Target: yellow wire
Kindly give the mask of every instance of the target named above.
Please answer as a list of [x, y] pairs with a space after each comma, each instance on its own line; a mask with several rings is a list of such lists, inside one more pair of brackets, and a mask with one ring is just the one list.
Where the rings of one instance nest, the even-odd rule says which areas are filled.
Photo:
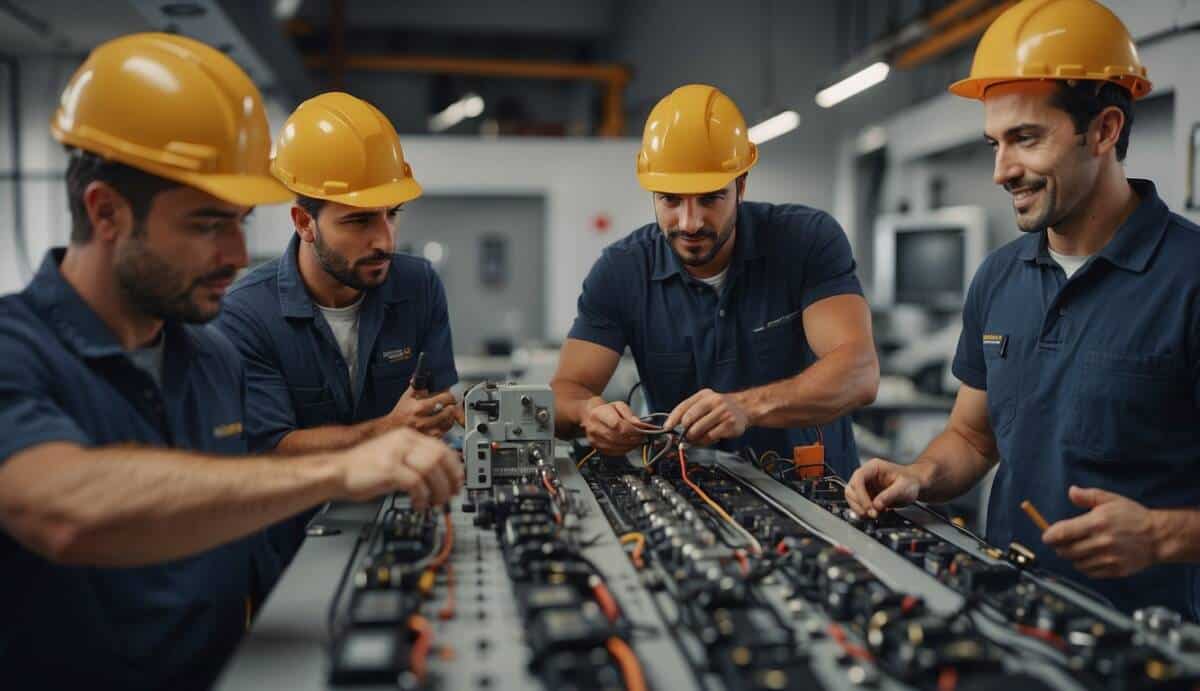
[[577, 469], [582, 469], [583, 465], [589, 460], [597, 453], [597, 449], [593, 449], [592, 451], [585, 455], [583, 459], [581, 459], [577, 465]]
[[632, 556], [636, 565], [640, 569], [642, 565], [642, 555], [646, 543], [646, 539], [643, 533], [635, 531], [622, 535], [619, 539], [620, 544], [625, 545], [625, 544], [636, 543]]

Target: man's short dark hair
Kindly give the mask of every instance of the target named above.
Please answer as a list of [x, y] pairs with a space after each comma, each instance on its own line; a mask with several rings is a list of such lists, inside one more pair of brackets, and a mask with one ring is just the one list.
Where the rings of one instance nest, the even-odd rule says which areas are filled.
[[68, 148], [69, 160], [66, 176], [67, 195], [72, 222], [70, 242], [77, 245], [85, 244], [91, 240], [93, 229], [89, 220], [83, 198], [87, 186], [94, 181], [106, 182], [129, 202], [136, 224], [142, 223], [148, 214], [154, 197], [161, 192], [181, 186], [178, 182], [162, 178], [121, 163], [109, 160], [91, 152]]
[[299, 195], [296, 200], [296, 204], [302, 208], [312, 217], [315, 222], [319, 213], [327, 202], [325, 200]]
[[1134, 121], [1133, 102], [1131, 92], [1114, 82], [1099, 82], [1092, 80], [1070, 80], [1056, 82], [1058, 86], [1051, 98], [1051, 105], [1064, 111], [1071, 117], [1077, 134], [1083, 134], [1099, 114], [1105, 109], [1112, 106], [1119, 108], [1124, 115], [1125, 121], [1116, 145], [1117, 161], [1125, 160]]

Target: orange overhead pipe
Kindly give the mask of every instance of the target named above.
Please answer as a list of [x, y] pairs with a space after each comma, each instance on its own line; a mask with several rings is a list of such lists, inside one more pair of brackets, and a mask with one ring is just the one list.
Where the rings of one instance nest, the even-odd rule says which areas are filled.
[[[591, 64], [491, 59], [456, 58], [425, 56], [388, 55], [350, 55], [342, 59], [342, 67], [355, 70], [455, 74], [476, 76], [558, 80], [582, 80], [599, 82], [605, 86], [603, 93], [603, 119], [600, 129], [601, 135], [610, 137], [621, 136], [624, 132], [623, 90], [630, 78], [628, 67], [616, 64]], [[332, 67], [328, 58], [318, 55], [308, 55], [305, 59], [306, 66], [312, 68]]]
[[956, 0], [943, 7], [933, 12], [922, 22], [931, 30], [935, 31], [950, 23], [962, 15], [971, 11], [981, 4], [982, 0]]
[[1016, 4], [1016, 0], [1007, 0], [950, 26], [945, 30], [930, 37], [901, 52], [894, 63], [897, 68], [904, 69], [914, 68], [931, 60], [983, 33], [990, 24], [1007, 9]]

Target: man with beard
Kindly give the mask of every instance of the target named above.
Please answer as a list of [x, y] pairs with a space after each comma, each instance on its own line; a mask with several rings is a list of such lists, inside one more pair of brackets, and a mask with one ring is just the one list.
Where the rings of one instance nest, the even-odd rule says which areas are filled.
[[845, 478], [859, 465], [847, 412], [873, 400], [879, 377], [867, 303], [863, 299], [848, 241], [838, 223], [825, 212], [802, 206], [743, 202], [749, 169], [757, 162], [757, 150], [747, 137], [744, 119], [734, 103], [714, 86], [688, 85], [675, 90], [656, 105], [647, 121], [637, 164], [638, 182], [651, 193], [657, 223], [645, 226], [607, 248], [584, 281], [577, 318], [563, 349], [553, 382], [560, 435], [583, 433], [604, 454], [623, 454], [645, 442], [635, 415], [624, 401], [607, 402], [600, 396], [627, 346], [633, 353], [651, 409], [670, 414], [655, 421], [671, 428], [682, 424], [691, 443], [736, 450], [749, 445], [760, 454], [772, 450], [791, 459], [794, 447], [823, 441], [827, 464]]
[[[283, 256], [253, 269], [232, 288], [218, 324], [243, 354], [248, 380], [246, 430], [251, 450], [296, 453], [345, 448], [395, 428], [406, 427], [439, 438], [455, 423], [458, 406], [448, 389], [457, 382], [445, 294], [441, 281], [427, 260], [395, 253], [395, 230], [403, 205], [422, 194], [393, 126], [375, 106], [345, 93], [330, 92], [303, 102], [285, 123], [277, 143], [271, 172], [297, 196], [290, 213], [295, 232]], [[310, 511], [272, 529], [272, 541], [288, 561], [303, 540]], [[425, 390], [410, 385], [421, 352], [430, 375]]]
[[50, 250], [29, 286], [0, 300], [0, 604], [6, 623], [0, 630], [0, 670], [8, 687], [176, 689], [209, 688], [279, 567], [261, 529], [331, 498], [366, 498], [398, 490], [411, 491], [418, 504], [443, 503], [462, 483], [460, 463], [445, 445], [405, 429], [351, 450], [276, 460], [247, 456], [243, 427], [244, 377], [236, 350], [220, 333], [201, 324], [216, 317], [224, 291], [247, 258], [242, 228], [254, 204], [282, 202], [290, 195], [268, 174], [269, 130], [260, 95], [248, 77], [225, 54], [193, 40], [165, 34], [136, 34], [99, 45], [68, 83], [52, 125], [53, 135], [68, 147], [67, 194], [73, 219], [69, 247]]
[[[999, 17], [980, 40], [970, 77], [951, 86], [952, 93], [984, 101], [984, 135], [995, 151], [994, 181], [1011, 195], [1018, 226], [1026, 234], [992, 254], [976, 272], [964, 307], [963, 330], [952, 370], [963, 383], [946, 430], [909, 466], [871, 459], [852, 479], [846, 496], [856, 512], [869, 515], [916, 500], [943, 501], [966, 492], [998, 463], [987, 515], [987, 538], [1000, 546], [1015, 540], [1035, 551], [1042, 567], [1083, 581], [1125, 611], [1162, 604], [1195, 619], [1199, 613], [1196, 563], [1200, 561], [1200, 279], [1200, 228], [1168, 210], [1151, 181], [1127, 179], [1122, 167], [1133, 122], [1133, 102], [1152, 88], [1126, 28], [1109, 10], [1091, 0], [1039, 0], [1020, 3]], [[1044, 532], [1019, 511], [1026, 499], [1054, 523]]]

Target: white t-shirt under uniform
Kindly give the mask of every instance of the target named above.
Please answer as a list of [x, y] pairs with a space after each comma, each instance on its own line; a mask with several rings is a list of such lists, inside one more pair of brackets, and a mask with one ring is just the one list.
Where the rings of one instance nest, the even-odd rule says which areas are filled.
[[362, 304], [365, 297], [365, 293], [354, 303], [346, 307], [338, 308], [329, 308], [317, 305], [329, 325], [339, 349], [347, 365], [352, 395], [357, 397], [356, 383], [357, 353], [359, 326], [359, 320]]

